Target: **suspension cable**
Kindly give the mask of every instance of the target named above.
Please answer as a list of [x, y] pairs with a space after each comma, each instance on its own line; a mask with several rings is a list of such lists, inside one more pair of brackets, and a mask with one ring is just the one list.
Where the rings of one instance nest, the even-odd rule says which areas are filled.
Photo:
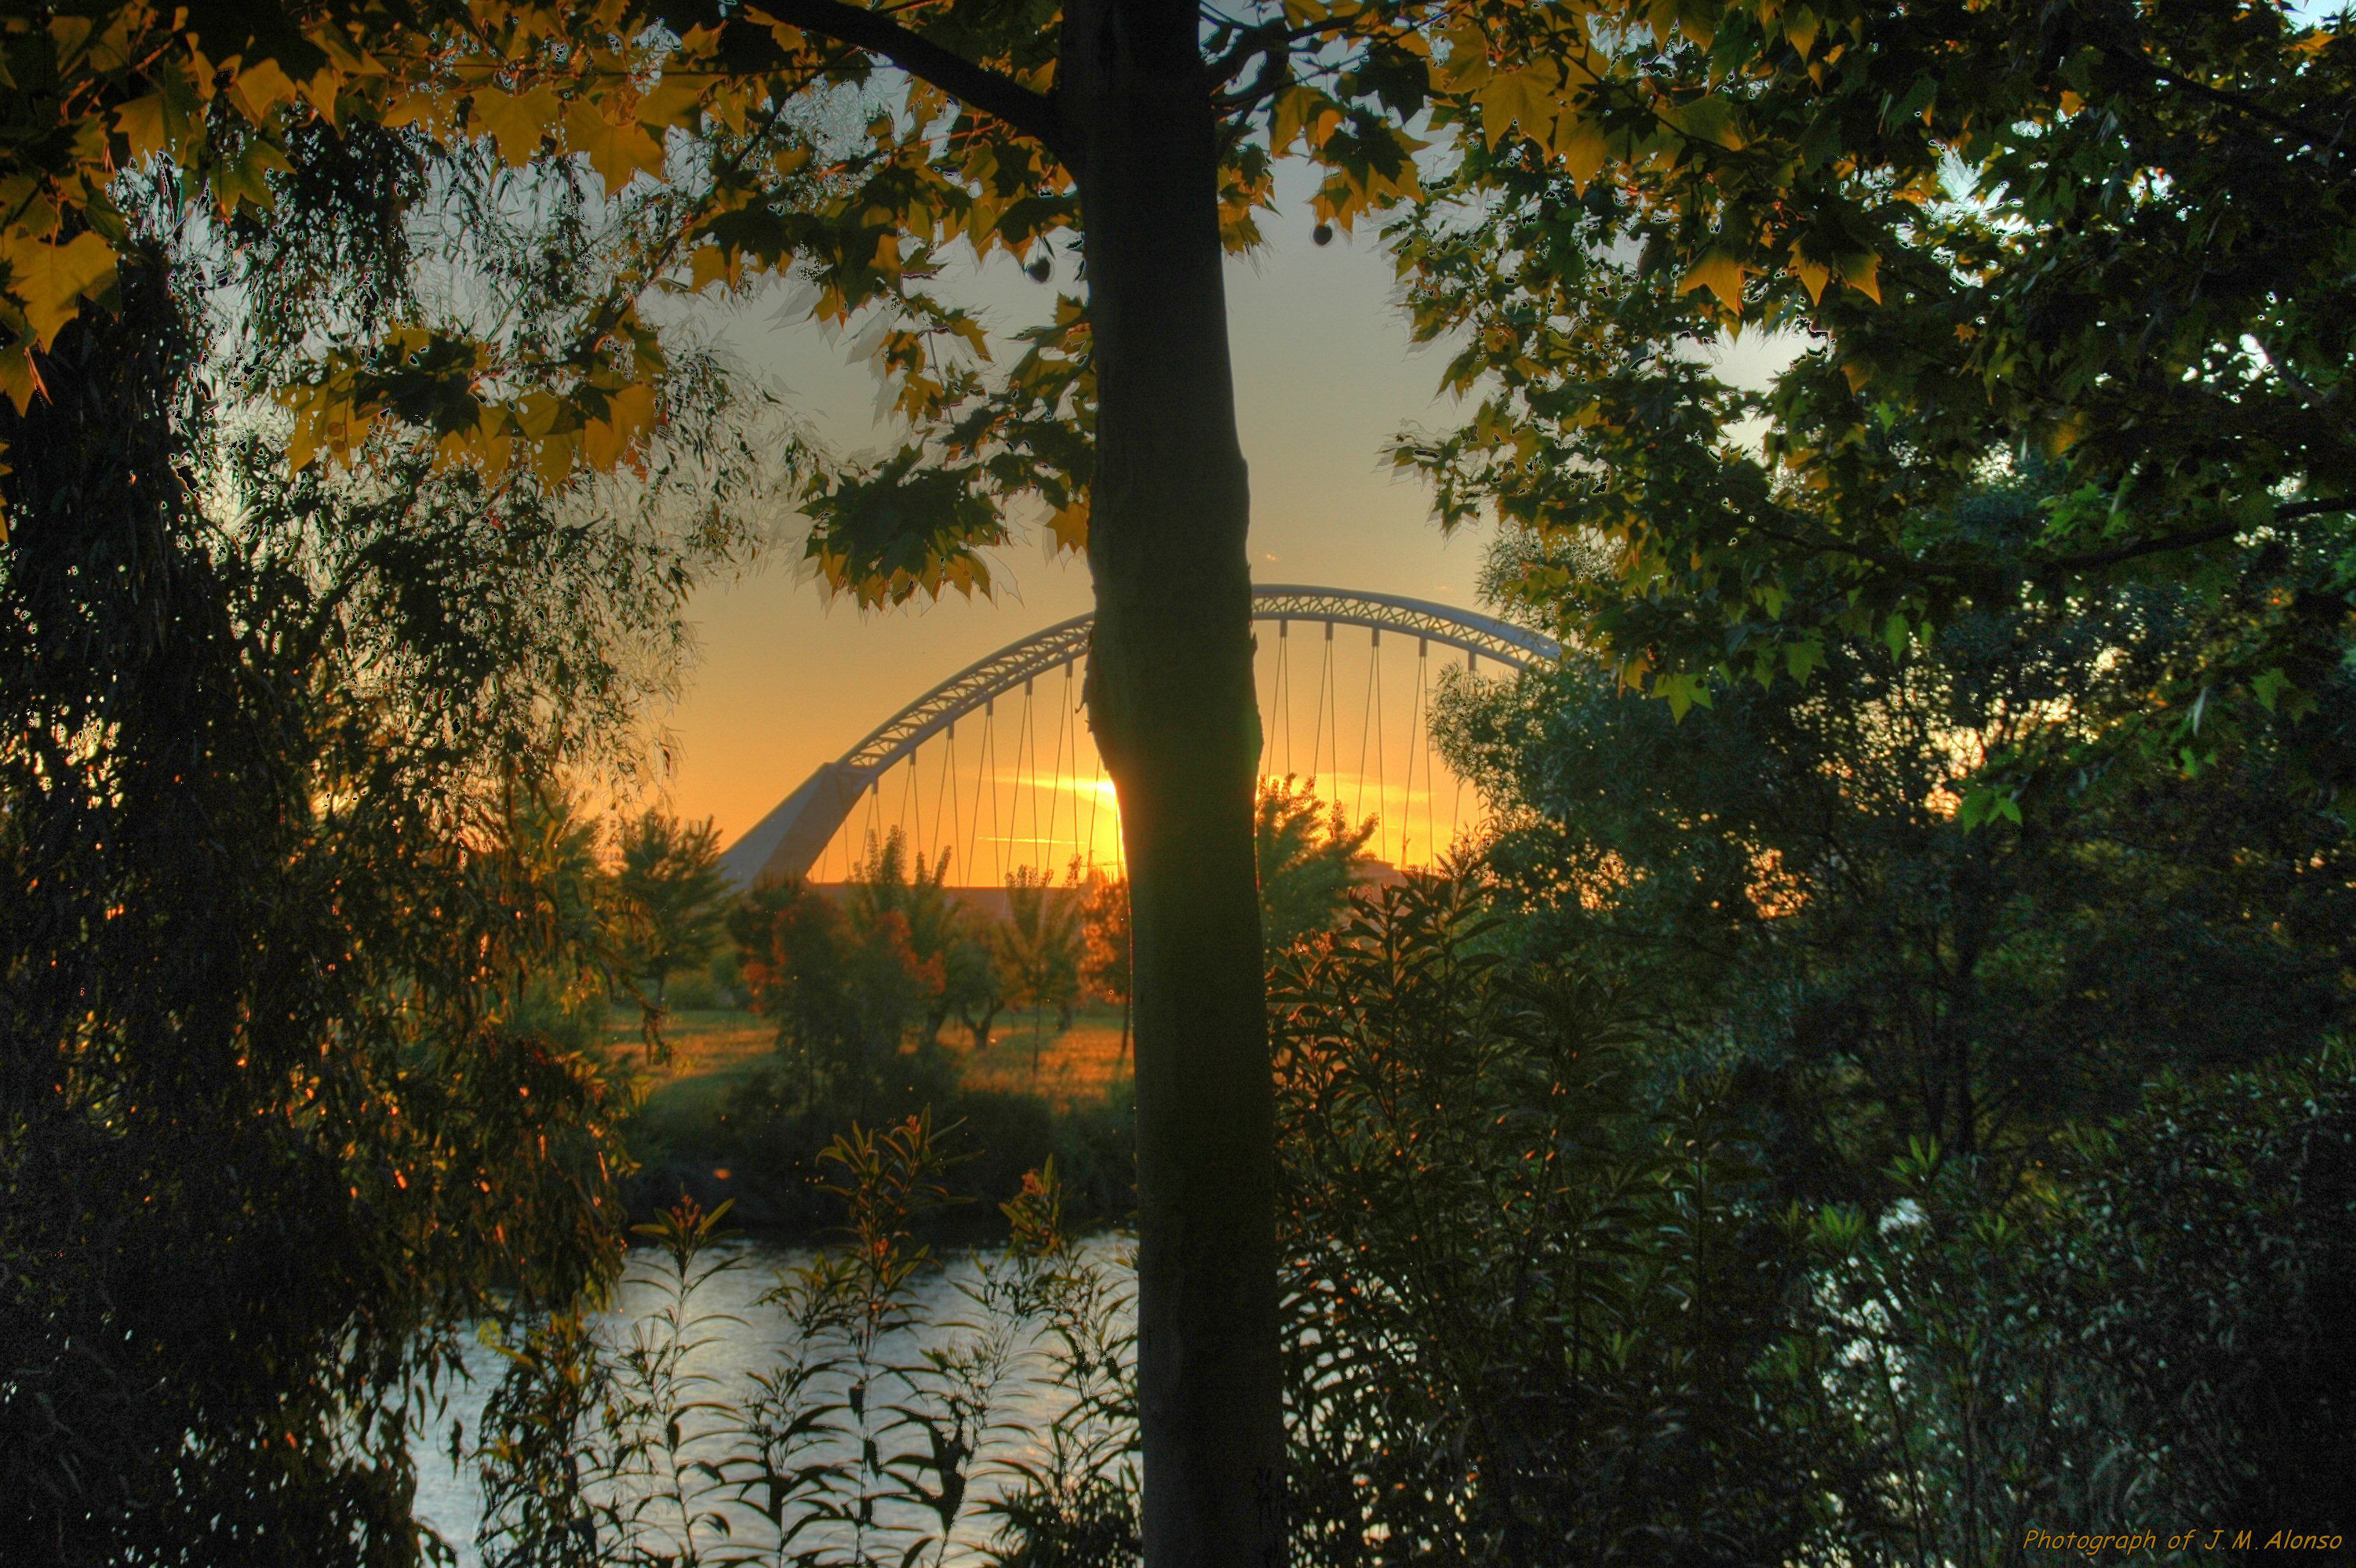
[[999, 802], [997, 784], [998, 759], [994, 744], [994, 699], [985, 703], [984, 757], [982, 772], [977, 778], [976, 811], [977, 831], [979, 827], [981, 789], [986, 779], [991, 798], [990, 818], [993, 848], [993, 867], [999, 871], [998, 881], [1004, 881], [1003, 848], [995, 837], [998, 833]]
[[1033, 680], [1026, 679], [1024, 688], [1025, 742], [1018, 761], [1018, 791], [1027, 781], [1031, 796], [1030, 831], [1029, 838], [1034, 870], [1040, 839], [1039, 818], [1039, 773], [1036, 763], [1036, 743], [1038, 724]]
[[[1329, 622], [1324, 624], [1323, 647], [1318, 684], [1318, 706], [1312, 731], [1312, 752], [1307, 778], [1312, 786], [1317, 782], [1323, 752], [1328, 690], [1333, 679], [1333, 624]], [[1338, 771], [1338, 736], [1337, 732], [1335, 765]]]

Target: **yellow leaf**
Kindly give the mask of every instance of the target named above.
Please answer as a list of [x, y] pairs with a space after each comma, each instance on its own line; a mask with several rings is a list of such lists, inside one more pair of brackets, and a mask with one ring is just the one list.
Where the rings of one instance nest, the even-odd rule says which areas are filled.
[[662, 129], [678, 123], [691, 128], [700, 117], [699, 107], [705, 93], [717, 80], [712, 74], [682, 71], [666, 74], [640, 99], [636, 114], [640, 124], [659, 133]]
[[632, 449], [655, 419], [656, 400], [652, 388], [635, 382], [606, 393], [604, 416], [584, 420], [581, 432], [579, 450], [590, 467], [599, 471], [612, 470]]
[[610, 191], [618, 191], [641, 171], [659, 178], [665, 168], [663, 145], [637, 124], [616, 125], [604, 119], [585, 100], [573, 100], [567, 111], [565, 127], [571, 150], [586, 155]]
[[1493, 148], [1502, 140], [1509, 125], [1518, 124], [1525, 134], [1536, 138], [1547, 133], [1555, 119], [1556, 96], [1561, 81], [1558, 69], [1542, 63], [1526, 69], [1494, 73], [1478, 94], [1484, 137]]
[[334, 66], [324, 66], [307, 80], [299, 84], [300, 95], [330, 127], [337, 123], [337, 109], [340, 82], [339, 75]]
[[1852, 360], [1844, 363], [1841, 368], [1852, 393], [1861, 392], [1871, 375], [1870, 367], [1863, 362]]
[[32, 360], [29, 344], [19, 342], [5, 351], [0, 351], [0, 393], [4, 393], [16, 407], [20, 415], [28, 412], [33, 400], [42, 390], [37, 370]]
[[1784, 37], [1804, 59], [1811, 51], [1818, 33], [1819, 22], [1814, 13], [1804, 7], [1794, 7], [1785, 14], [1783, 27]]
[[58, 16], [48, 20], [47, 27], [52, 40], [57, 59], [60, 66], [69, 66], [78, 59], [93, 29], [93, 22], [89, 18], [78, 16]]
[[513, 467], [515, 459], [511, 416], [509, 410], [487, 401], [481, 409], [473, 440], [475, 449], [486, 473], [506, 473]]
[[1581, 194], [1604, 163], [1607, 150], [1601, 127], [1573, 111], [1566, 111], [1556, 119], [1547, 144], [1571, 178], [1577, 190]]
[[297, 96], [297, 88], [276, 60], [266, 59], [238, 70], [232, 87], [232, 100], [257, 126], [264, 123], [279, 105], [291, 101]]
[[380, 116], [381, 124], [390, 129], [399, 129], [416, 124], [439, 138], [453, 127], [455, 115], [455, 100], [449, 92], [429, 88], [405, 88], [391, 100]]
[[139, 161], [163, 151], [166, 144], [166, 109], [162, 94], [152, 94], [122, 105], [114, 112], [114, 128], [127, 141], [131, 160]]
[[1882, 301], [1878, 283], [1879, 255], [1870, 251], [1843, 258], [1840, 262], [1840, 272], [1844, 283], [1864, 293], [1878, 304]]
[[1814, 261], [1795, 243], [1791, 250], [1791, 269], [1806, 289], [1812, 303], [1820, 303], [1824, 290], [1830, 278], [1830, 269]]
[[318, 421], [315, 417], [297, 417], [288, 437], [287, 458], [290, 472], [297, 473], [309, 466], [315, 461], [319, 450]]
[[1275, 97], [1272, 111], [1270, 152], [1281, 155], [1296, 139], [1305, 138], [1311, 148], [1322, 147], [1334, 127], [1342, 123], [1343, 112], [1329, 96], [1314, 90], [1293, 84], [1280, 89]]
[[634, 382], [609, 394], [607, 420], [626, 440], [636, 440], [655, 423], [657, 411], [656, 393], [650, 385]]
[[1488, 41], [1485, 33], [1467, 20], [1450, 28], [1444, 37], [1450, 49], [1447, 58], [1437, 64], [1432, 74], [1436, 84], [1444, 90], [1470, 91], [1478, 90], [1490, 80], [1493, 70], [1488, 56]]
[[1091, 508], [1089, 500], [1083, 496], [1057, 509], [1050, 517], [1048, 526], [1057, 549], [1076, 554], [1086, 549], [1087, 540]]
[[112, 250], [96, 234], [86, 231], [65, 244], [16, 243], [6, 248], [10, 292], [19, 300], [40, 348], [46, 353], [63, 326], [78, 314], [80, 299], [112, 281], [116, 267]]
[[1736, 123], [1732, 106], [1725, 98], [1713, 95], [1695, 100], [1678, 109], [1665, 112], [1663, 117], [1694, 139], [1710, 142], [1732, 150], [1740, 150], [1746, 143]]
[[712, 100], [709, 108], [734, 134], [742, 135], [746, 126], [750, 94], [743, 83], [724, 82]]
[[740, 280], [741, 270], [737, 260], [732, 253], [716, 244], [706, 244], [697, 248], [689, 257], [691, 288], [699, 291], [716, 281], [734, 285]]
[[563, 407], [552, 394], [541, 389], [535, 389], [525, 394], [513, 414], [518, 427], [529, 439], [537, 442], [550, 435], [557, 427]]
[[572, 432], [556, 432], [541, 438], [534, 443], [534, 464], [537, 474], [545, 487], [553, 490], [561, 486], [570, 475], [574, 465], [574, 440]]
[[1741, 307], [1746, 268], [1738, 258], [1723, 251], [1712, 251], [1696, 261], [1681, 281], [1679, 290], [1681, 293], [1707, 286], [1729, 309], [1739, 312]]
[[555, 94], [543, 83], [521, 94], [510, 93], [493, 87], [479, 88], [474, 92], [469, 115], [470, 127], [487, 133], [496, 141], [503, 163], [519, 167], [530, 162], [538, 152], [544, 133], [554, 127], [562, 106]]

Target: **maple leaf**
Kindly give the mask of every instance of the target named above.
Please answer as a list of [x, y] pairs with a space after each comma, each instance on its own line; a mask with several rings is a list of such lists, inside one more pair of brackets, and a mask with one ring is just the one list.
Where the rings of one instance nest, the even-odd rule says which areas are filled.
[[1083, 552], [1087, 547], [1090, 512], [1089, 501], [1083, 496], [1055, 510], [1049, 518], [1048, 528], [1058, 549], [1076, 554]]
[[1558, 160], [1580, 194], [1601, 168], [1608, 152], [1601, 126], [1573, 110], [1566, 110], [1557, 118], [1547, 140], [1547, 150]]
[[1557, 102], [1561, 85], [1560, 69], [1550, 61], [1542, 60], [1527, 68], [1494, 73], [1477, 93], [1484, 138], [1494, 148], [1511, 125], [1518, 125], [1525, 133], [1536, 137], [1545, 133], [1558, 118]]
[[610, 192], [621, 190], [639, 172], [659, 178], [665, 171], [664, 146], [637, 123], [617, 124], [604, 118], [590, 101], [576, 99], [568, 108], [564, 122], [570, 151], [586, 155]]
[[48, 351], [60, 329], [79, 313], [80, 300], [113, 280], [115, 255], [103, 239], [87, 231], [62, 244], [17, 241], [5, 247], [10, 291], [20, 303], [40, 349]]
[[1713, 250], [1696, 261], [1680, 281], [1680, 293], [1707, 287], [1731, 311], [1740, 312], [1742, 303], [1744, 279], [1747, 269], [1738, 258], [1723, 250]]
[[470, 126], [479, 132], [487, 132], [497, 143], [502, 160], [510, 166], [522, 166], [537, 154], [546, 132], [556, 123], [562, 104], [544, 83], [523, 93], [511, 93], [494, 87], [477, 88], [474, 93], [469, 114]]

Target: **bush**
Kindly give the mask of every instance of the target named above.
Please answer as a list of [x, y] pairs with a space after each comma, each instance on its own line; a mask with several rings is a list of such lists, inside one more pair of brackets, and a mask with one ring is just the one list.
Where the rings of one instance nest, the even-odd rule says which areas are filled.
[[1890, 1173], [1900, 1200], [1879, 1218], [1837, 1206], [1795, 1221], [1815, 1261], [1782, 1356], [1797, 1441], [1852, 1453], [1837, 1560], [2000, 1562], [2029, 1528], [2080, 1518], [2157, 1530], [2200, 1521], [2345, 1536], [2356, 1491], [2356, 1354], [2336, 1322], [2356, 1284], [2356, 1055], [2337, 1045], [2312, 1058], [2200, 1081], [2162, 1077], [2130, 1114], [2069, 1130], [2059, 1160], [2026, 1183], [2007, 1182], [1987, 1166], [1920, 1146]]
[[[936, 1126], [948, 1202], [924, 1221], [929, 1237], [969, 1239], [1001, 1232], [999, 1206], [1021, 1194], [1026, 1175], [1052, 1162], [1060, 1174], [1066, 1217], [1075, 1226], [1093, 1228], [1123, 1223], [1134, 1213], [1134, 1109], [1125, 1089], [1106, 1107], [1058, 1112], [1036, 1097], [1015, 1093], [963, 1089], [950, 1080], [946, 1063], [923, 1051], [903, 1059], [914, 1067], [894, 1093], [871, 1095], [867, 1107], [893, 1119], [925, 1114]], [[802, 1104], [790, 1072], [765, 1067], [731, 1095], [724, 1114], [727, 1145], [718, 1155], [735, 1173], [749, 1218], [762, 1228], [791, 1235], [813, 1235], [841, 1221], [840, 1205], [828, 1194], [822, 1157], [838, 1135], [867, 1124], [864, 1112], [840, 1104]], [[658, 1190], [658, 1203], [677, 1195]]]
[[1771, 1347], [1791, 1252], [1746, 1199], [1755, 1174], [1706, 1093], [1686, 1092], [1646, 1104], [1632, 1068], [1647, 1029], [1630, 998], [1601, 984], [1499, 961], [1476, 890], [1464, 880], [1417, 879], [1356, 900], [1352, 922], [1329, 942], [1296, 954], [1275, 985], [1296, 1552], [1303, 1563], [1648, 1561], [1744, 1563], [1785, 1561], [1809, 1530], [1824, 1492], [1804, 1479], [1814, 1460], [1780, 1445], [1773, 1413], [1756, 1397], [1751, 1371]]

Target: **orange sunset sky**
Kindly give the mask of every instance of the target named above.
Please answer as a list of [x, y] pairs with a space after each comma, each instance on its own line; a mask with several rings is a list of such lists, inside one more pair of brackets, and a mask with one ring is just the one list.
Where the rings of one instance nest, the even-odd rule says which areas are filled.
[[[1228, 298], [1241, 428], [1253, 491], [1252, 560], [1257, 579], [1402, 593], [1471, 607], [1489, 529], [1473, 528], [1446, 539], [1430, 519], [1426, 489], [1382, 463], [1382, 447], [1403, 424], [1443, 425], [1454, 411], [1434, 394], [1446, 350], [1412, 346], [1389, 262], [1371, 235], [1312, 245], [1305, 185], [1295, 171], [1279, 183], [1283, 209], [1262, 219], [1269, 244], [1227, 268]], [[830, 604], [793, 570], [800, 541], [790, 527], [766, 561], [738, 580], [702, 589], [690, 608], [699, 645], [682, 699], [658, 716], [671, 744], [667, 805], [688, 818], [712, 817], [729, 844], [808, 775], [941, 678], [1009, 642], [1090, 608], [1086, 565], [1076, 559], [1050, 560], [1033, 539], [1001, 554], [995, 599], [863, 613], [845, 599]], [[841, 455], [889, 449], [895, 432], [874, 419], [875, 380], [848, 343], [783, 319], [783, 290], [735, 309], [717, 325], [731, 347]], [[994, 327], [1020, 327], [1054, 296], [1002, 262], [965, 283], [963, 297], [991, 309]], [[1072, 288], [1070, 258], [1058, 256], [1056, 285]]]

